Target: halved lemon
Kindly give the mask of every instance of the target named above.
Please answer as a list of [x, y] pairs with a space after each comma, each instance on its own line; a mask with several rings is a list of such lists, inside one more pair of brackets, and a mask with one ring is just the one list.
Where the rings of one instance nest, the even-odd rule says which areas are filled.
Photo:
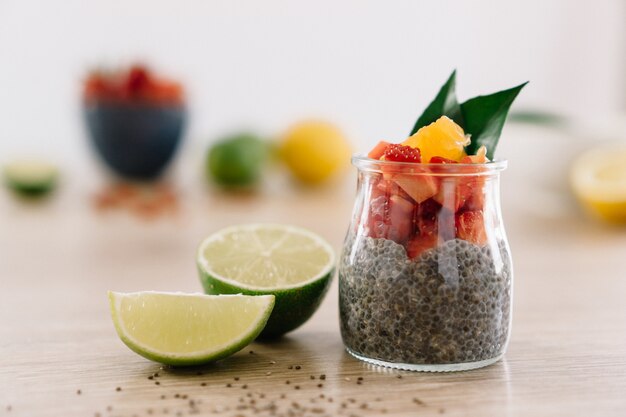
[[593, 149], [583, 153], [573, 163], [570, 174], [571, 184], [574, 192], [585, 209], [597, 217], [611, 223], [626, 224], [626, 144], [621, 144]]

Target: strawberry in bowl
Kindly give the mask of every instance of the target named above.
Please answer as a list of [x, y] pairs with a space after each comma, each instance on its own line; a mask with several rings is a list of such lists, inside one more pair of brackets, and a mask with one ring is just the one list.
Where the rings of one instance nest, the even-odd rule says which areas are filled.
[[180, 144], [187, 115], [182, 87], [179, 83], [158, 77], [145, 66], [136, 65], [124, 70], [110, 72], [94, 71], [89, 74], [84, 84], [83, 95], [83, 107], [91, 142], [101, 158], [111, 170], [124, 178], [146, 180], [158, 177], [164, 170], [173, 157]]

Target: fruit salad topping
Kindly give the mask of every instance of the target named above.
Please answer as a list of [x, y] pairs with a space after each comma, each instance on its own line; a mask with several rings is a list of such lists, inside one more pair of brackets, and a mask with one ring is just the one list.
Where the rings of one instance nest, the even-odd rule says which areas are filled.
[[135, 65], [125, 70], [111, 71], [94, 70], [90, 73], [85, 81], [83, 95], [85, 103], [104, 102], [129, 103], [139, 102], [152, 104], [178, 105], [183, 103], [184, 99], [183, 88], [179, 83], [166, 79], [158, 77], [146, 67], [141, 65]]
[[[388, 239], [404, 246], [411, 259], [448, 240], [459, 239], [481, 246], [487, 243], [487, 231], [492, 228], [487, 224], [485, 194], [486, 177], [480, 174], [494, 153], [508, 109], [524, 84], [486, 96], [479, 96], [459, 104], [454, 91], [455, 73], [453, 73], [434, 100], [417, 121], [409, 137], [399, 144], [380, 141], [368, 154], [369, 158], [382, 161], [411, 163], [411, 166], [381, 164], [380, 173], [372, 179], [372, 192], [369, 208], [367, 228], [369, 237]], [[447, 165], [456, 165], [454, 175], [450, 175]]]

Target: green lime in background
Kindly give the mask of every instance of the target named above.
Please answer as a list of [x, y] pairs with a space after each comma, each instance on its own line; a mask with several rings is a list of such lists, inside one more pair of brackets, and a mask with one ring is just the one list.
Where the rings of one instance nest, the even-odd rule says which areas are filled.
[[3, 174], [5, 182], [13, 191], [22, 196], [37, 197], [45, 195], [51, 192], [55, 187], [57, 183], [59, 174], [58, 170], [53, 164], [39, 160], [16, 160], [6, 164], [3, 168]]
[[206, 167], [208, 176], [217, 184], [224, 187], [247, 188], [256, 185], [260, 180], [264, 168], [268, 160], [268, 144], [257, 136], [249, 133], [243, 133], [224, 138], [211, 146], [207, 154]]

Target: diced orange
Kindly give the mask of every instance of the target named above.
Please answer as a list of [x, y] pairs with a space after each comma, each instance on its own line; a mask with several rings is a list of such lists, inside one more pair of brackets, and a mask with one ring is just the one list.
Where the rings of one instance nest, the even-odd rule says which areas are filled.
[[430, 161], [431, 158], [437, 156], [453, 160], [459, 162], [466, 154], [463, 148], [470, 143], [469, 138], [465, 136], [463, 129], [453, 121], [446, 116], [442, 116], [441, 118], [427, 126], [422, 127], [417, 132], [402, 143], [402, 145], [414, 147], [420, 150], [423, 161]]

